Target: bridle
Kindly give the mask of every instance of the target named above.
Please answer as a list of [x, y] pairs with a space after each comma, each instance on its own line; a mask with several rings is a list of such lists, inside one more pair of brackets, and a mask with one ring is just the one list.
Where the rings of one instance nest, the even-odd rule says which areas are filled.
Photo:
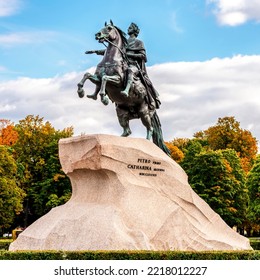
[[[114, 43], [107, 38], [105, 36], [103, 39], [107, 42], [112, 45], [119, 50], [122, 55], [123, 59], [125, 60], [128, 65], [130, 65], [130, 62], [125, 52]], [[103, 42], [101, 43], [107, 48], [108, 46]]]

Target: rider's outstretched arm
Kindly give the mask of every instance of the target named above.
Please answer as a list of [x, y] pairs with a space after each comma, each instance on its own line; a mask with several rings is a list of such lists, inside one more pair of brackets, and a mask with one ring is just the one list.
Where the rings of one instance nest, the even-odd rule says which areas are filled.
[[105, 51], [105, 49], [103, 50], [96, 50], [86, 51], [85, 54], [93, 54], [94, 53], [98, 55], [104, 55]]

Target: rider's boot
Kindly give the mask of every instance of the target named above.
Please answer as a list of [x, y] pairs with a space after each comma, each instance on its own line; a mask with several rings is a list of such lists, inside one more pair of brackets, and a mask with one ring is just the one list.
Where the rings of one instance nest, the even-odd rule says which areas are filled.
[[129, 79], [127, 83], [127, 84], [126, 88], [122, 91], [121, 90], [121, 94], [122, 94], [127, 97], [129, 96], [129, 91], [131, 87], [132, 83], [133, 82]]

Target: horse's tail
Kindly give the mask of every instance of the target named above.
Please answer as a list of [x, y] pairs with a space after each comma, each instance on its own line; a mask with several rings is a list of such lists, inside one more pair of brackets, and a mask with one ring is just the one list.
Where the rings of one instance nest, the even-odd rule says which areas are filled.
[[170, 151], [167, 147], [164, 142], [162, 133], [161, 124], [158, 116], [156, 112], [157, 111], [155, 111], [151, 118], [151, 122], [154, 130], [153, 131], [153, 136], [152, 134], [153, 139], [153, 143], [154, 143], [160, 148], [168, 155], [170, 156]]

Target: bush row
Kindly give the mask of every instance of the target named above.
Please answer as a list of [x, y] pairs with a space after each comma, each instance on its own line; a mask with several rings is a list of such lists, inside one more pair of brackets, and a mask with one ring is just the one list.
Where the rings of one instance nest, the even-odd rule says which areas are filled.
[[0, 239], [0, 250], [8, 250], [9, 246], [12, 241], [11, 239]]
[[79, 251], [75, 252], [55, 251], [31, 251], [11, 252], [7, 251], [12, 240], [10, 239], [0, 240], [0, 259], [12, 260], [63, 260], [67, 259], [72, 260], [168, 260], [189, 260], [187, 259], [198, 260], [202, 259], [209, 260], [256, 260], [260, 259], [260, 240], [250, 240], [251, 245], [255, 251], [218, 251], [196, 252], [170, 251], [107, 251]]
[[253, 249], [256, 250], [260, 250], [260, 239], [256, 240], [250, 240], [250, 244]]
[[260, 260], [260, 251], [215, 251], [195, 252], [173, 251], [79, 251], [75, 252], [71, 251], [26, 251], [10, 252], [3, 249], [0, 253], [0, 260]]

